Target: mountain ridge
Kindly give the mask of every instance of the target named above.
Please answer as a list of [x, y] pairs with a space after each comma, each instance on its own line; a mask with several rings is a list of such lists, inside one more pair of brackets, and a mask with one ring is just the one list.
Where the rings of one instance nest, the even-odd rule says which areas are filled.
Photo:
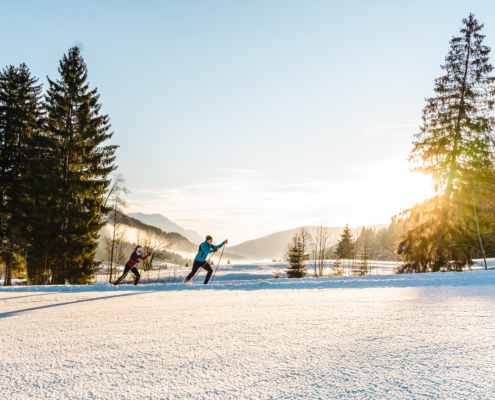
[[179, 233], [187, 239], [192, 243], [199, 245], [204, 239], [196, 232], [192, 230], [185, 229], [161, 214], [146, 214], [139, 212], [135, 213], [131, 213], [127, 214], [127, 215], [144, 223], [148, 225], [154, 226], [160, 229], [165, 232], [172, 232]]

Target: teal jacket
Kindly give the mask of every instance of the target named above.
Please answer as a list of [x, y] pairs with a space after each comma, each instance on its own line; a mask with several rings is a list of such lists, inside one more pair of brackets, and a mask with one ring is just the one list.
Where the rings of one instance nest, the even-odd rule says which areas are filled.
[[209, 245], [205, 240], [199, 247], [199, 251], [196, 257], [195, 258], [196, 261], [204, 262], [209, 254], [213, 253], [215, 249], [219, 249], [224, 246], [224, 243], [219, 244], [221, 245], [216, 246], [212, 244], [213, 245]]

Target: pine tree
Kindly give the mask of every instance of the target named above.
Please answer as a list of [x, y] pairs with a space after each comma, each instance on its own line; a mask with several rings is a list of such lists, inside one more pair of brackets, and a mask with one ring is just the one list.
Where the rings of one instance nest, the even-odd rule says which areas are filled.
[[100, 115], [101, 106], [98, 102], [99, 96], [96, 89], [90, 90], [87, 81], [87, 67], [77, 47], [72, 47], [62, 60], [59, 67], [60, 79], [52, 80], [48, 78], [49, 86], [46, 97], [47, 123], [47, 133], [51, 141], [51, 150], [55, 165], [57, 206], [59, 217], [58, 224], [57, 247], [59, 251], [52, 267], [52, 283], [63, 284], [67, 280], [72, 283], [87, 283], [94, 272], [94, 257], [98, 242], [98, 232], [104, 224], [103, 215], [109, 212], [104, 203], [104, 194], [110, 183], [108, 176], [115, 168], [113, 164], [116, 147], [102, 144], [114, 135], [108, 132], [110, 128], [108, 115]]
[[347, 224], [343, 232], [340, 237], [340, 239], [337, 244], [336, 253], [338, 259], [353, 259], [355, 256], [355, 244], [352, 233], [351, 229], [349, 228]]
[[428, 99], [423, 112], [423, 121], [410, 156], [410, 161], [421, 162], [422, 166], [412, 169], [431, 176], [435, 183], [436, 196], [406, 211], [402, 216], [410, 228], [404, 235], [398, 251], [405, 261], [403, 270], [418, 272], [448, 270], [461, 270], [466, 264], [471, 265], [472, 244], [476, 245], [476, 239], [473, 235], [474, 206], [473, 199], [475, 192], [480, 196], [486, 195], [485, 187], [490, 186], [492, 163], [494, 114], [495, 78], [489, 75], [494, 70], [488, 59], [490, 49], [482, 44], [484, 36], [479, 33], [482, 27], [472, 15], [463, 21], [462, 35], [450, 41], [451, 48], [442, 67], [447, 73], [435, 81], [435, 97]]
[[43, 131], [39, 131], [31, 136], [27, 149], [28, 158], [27, 171], [24, 181], [24, 187], [26, 191], [26, 200], [23, 212], [26, 222], [23, 226], [23, 234], [28, 244], [28, 258], [27, 267], [29, 282], [37, 285], [49, 283], [52, 277], [52, 272], [61, 251], [59, 244], [60, 228], [60, 216], [58, 208], [58, 189], [56, 176], [57, 164], [51, 149], [51, 141], [45, 131], [46, 126], [43, 126]]
[[282, 276], [282, 271], [280, 270], [280, 266], [281, 265], [277, 264], [277, 267], [272, 276], [273, 276], [274, 279], [281, 279], [283, 275]]
[[356, 258], [360, 261], [355, 265], [354, 274], [361, 275], [366, 275], [372, 267], [372, 261], [377, 258], [377, 254], [376, 231], [372, 228], [367, 228], [363, 227], [359, 233], [356, 243], [355, 250], [356, 248]]
[[288, 245], [285, 254], [285, 260], [290, 264], [287, 268], [287, 278], [303, 278], [306, 276], [307, 272], [304, 262], [305, 246], [305, 242], [304, 238], [300, 234], [300, 232], [296, 232], [293, 237], [291, 241]]
[[25, 260], [29, 245], [24, 235], [26, 228], [27, 221], [25, 213], [29, 199], [29, 191], [26, 185], [28, 178], [28, 165], [30, 161], [30, 142], [34, 136], [40, 133], [42, 124], [42, 116], [40, 96], [41, 85], [37, 85], [38, 79], [33, 77], [25, 64], [21, 64], [19, 67], [9, 66], [0, 73], [0, 228], [2, 257], [6, 265], [6, 272], [5, 285], [11, 285], [12, 268], [19, 263], [21, 258]]

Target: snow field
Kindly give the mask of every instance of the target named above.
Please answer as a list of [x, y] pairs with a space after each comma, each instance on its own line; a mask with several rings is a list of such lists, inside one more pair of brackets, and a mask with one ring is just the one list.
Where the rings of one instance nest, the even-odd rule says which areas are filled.
[[[218, 268], [215, 278], [215, 282], [232, 281], [272, 280], [278, 265], [284, 277], [288, 263], [260, 262], [255, 263], [231, 264], [221, 264]], [[141, 274], [141, 284], [182, 282], [191, 271], [191, 267], [178, 267], [167, 263], [167, 269], [163, 268], [159, 270], [147, 271], [142, 271], [142, 264], [138, 264], [138, 268]], [[368, 276], [373, 275], [394, 275], [394, 267], [401, 262], [379, 261], [374, 261]], [[108, 282], [109, 275], [105, 266], [96, 276], [93, 283], [103, 283]], [[115, 281], [123, 272], [125, 266], [114, 266], [115, 270], [112, 281]], [[346, 261], [343, 261], [343, 268], [344, 276], [348, 278], [352, 275], [352, 268], [346, 267]], [[473, 271], [485, 269], [481, 264], [483, 260], [473, 260], [476, 262], [472, 267]], [[134, 280], [134, 276], [130, 273], [123, 282], [130, 285]], [[495, 259], [488, 259], [488, 267], [495, 270]], [[194, 281], [199, 282], [204, 280], [205, 271], [201, 271], [198, 278]], [[313, 272], [310, 264], [307, 265], [308, 272], [307, 279], [311, 278]], [[24, 281], [14, 279], [12, 284], [16, 285]], [[3, 277], [0, 277], [0, 287], [3, 283]], [[331, 268], [325, 268], [328, 274]], [[329, 265], [334, 261], [330, 260]], [[469, 272], [469, 268], [464, 271]]]
[[[262, 262], [255, 262], [253, 263], [225, 264], [219, 265], [214, 281], [240, 281], [269, 279], [273, 279], [273, 275], [278, 267], [284, 278], [288, 263]], [[189, 272], [191, 272], [191, 267], [185, 267], [177, 268], [170, 264], [168, 269], [155, 270], [143, 272], [141, 269], [142, 265], [138, 264], [142, 277], [141, 281], [145, 283], [158, 280], [161, 282], [173, 281], [183, 281]], [[401, 262], [383, 261], [373, 261], [368, 275], [394, 275], [394, 267], [402, 263]], [[108, 282], [108, 273], [103, 269], [95, 278], [96, 283]], [[352, 262], [342, 261], [344, 275], [348, 276], [352, 274]], [[484, 268], [481, 264], [484, 260], [478, 259], [472, 267], [472, 270], [479, 270]], [[310, 260], [307, 265], [308, 274], [307, 277], [312, 277], [313, 271]], [[488, 267], [495, 268], [495, 259], [488, 259]], [[120, 276], [124, 269], [124, 266], [118, 266], [118, 273], [114, 276]], [[126, 278], [126, 283], [132, 283], [134, 277], [130, 276]], [[329, 260], [327, 265], [333, 265], [334, 260]], [[327, 274], [331, 271], [329, 266], [325, 270]], [[202, 274], [204, 278], [204, 271], [200, 276], [200, 281]]]
[[[447, 284], [418, 284], [414, 287], [371, 287], [360, 289], [301, 288], [291, 291], [289, 282], [264, 290], [259, 282], [249, 290], [231, 283], [228, 288], [176, 285], [152, 285], [144, 287], [113, 289], [100, 284], [92, 291], [61, 292], [62, 287], [52, 287], [52, 291], [25, 291], [25, 287], [0, 291], [0, 347], [0, 392], [4, 398], [19, 399], [302, 399], [338, 398], [353, 399], [409, 399], [426, 398], [485, 399], [495, 397], [493, 381], [495, 348], [495, 284], [492, 271], [454, 274], [425, 274], [433, 279], [435, 275], [451, 281]], [[186, 286], [188, 290], [158, 290], [160, 286]], [[456, 276], [460, 286], [452, 286]]]
[[200, 275], [192, 284], [182, 284], [184, 283], [134, 285], [130, 284], [115, 286], [108, 283], [99, 283], [92, 285], [57, 285], [0, 287], [0, 292], [69, 292], [73, 293], [82, 292], [111, 292], [134, 291], [189, 291], [244, 290], [253, 291], [257, 290], [302, 289], [372, 288], [391, 287], [425, 287], [489, 285], [495, 286], [495, 270], [483, 271], [474, 271], [419, 274], [385, 275], [350, 276], [323, 278], [285, 279], [262, 279], [223, 281], [216, 280], [210, 285], [203, 285], [204, 275]]

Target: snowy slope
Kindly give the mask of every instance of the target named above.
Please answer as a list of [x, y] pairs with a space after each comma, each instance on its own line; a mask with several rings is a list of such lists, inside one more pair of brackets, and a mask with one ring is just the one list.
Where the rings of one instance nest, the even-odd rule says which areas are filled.
[[[445, 398], [454, 399], [494, 399], [493, 372], [495, 317], [495, 271], [406, 276], [403, 282], [393, 276], [275, 282], [271, 290], [263, 290], [268, 281], [253, 283], [252, 290], [246, 290], [245, 282], [222, 283], [224, 290], [216, 290], [220, 285], [205, 288], [195, 284], [186, 291], [178, 291], [179, 284], [115, 289], [101, 285], [64, 292], [61, 287], [22, 287], [0, 290], [1, 349], [0, 366], [0, 397], [8, 399], [391, 399]], [[354, 289], [356, 282], [363, 282], [361, 289]]]

